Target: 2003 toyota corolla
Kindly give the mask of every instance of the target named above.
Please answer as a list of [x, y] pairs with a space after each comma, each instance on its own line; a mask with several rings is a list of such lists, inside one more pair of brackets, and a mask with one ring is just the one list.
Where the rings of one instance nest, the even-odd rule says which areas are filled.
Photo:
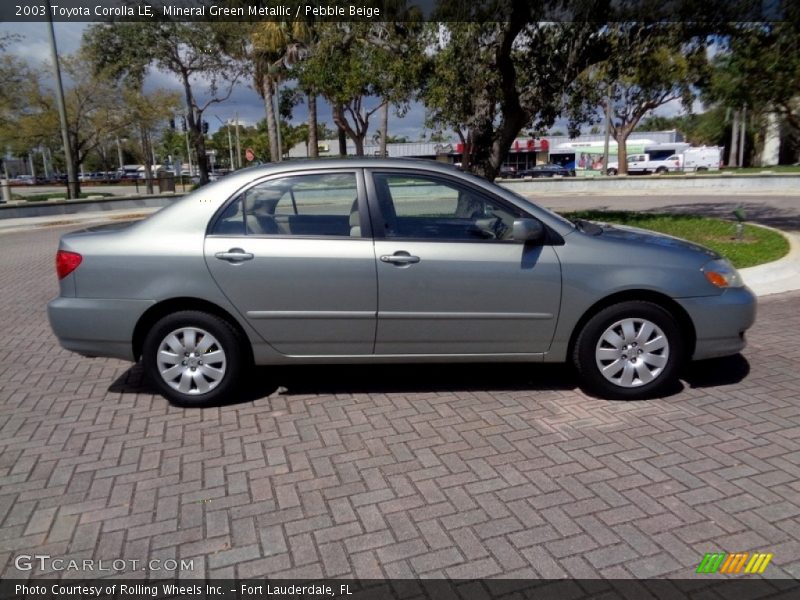
[[499, 186], [432, 161], [364, 159], [292, 163], [246, 169], [198, 190], [143, 221], [70, 233], [62, 238], [56, 259], [61, 293], [48, 307], [52, 327], [64, 348], [86, 355], [142, 360], [147, 373], [166, 397], [184, 406], [215, 402], [231, 396], [251, 365], [353, 362], [509, 361], [573, 362], [586, 387], [602, 396], [631, 399], [657, 395], [675, 378], [682, 361], [735, 354], [745, 346], [744, 332], [754, 321], [755, 299], [734, 268], [714, 252], [681, 240], [640, 231], [566, 220]]

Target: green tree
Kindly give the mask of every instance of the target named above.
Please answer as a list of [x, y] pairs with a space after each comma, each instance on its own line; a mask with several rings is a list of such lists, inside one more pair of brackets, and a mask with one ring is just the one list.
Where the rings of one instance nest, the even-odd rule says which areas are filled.
[[[428, 126], [456, 131], [465, 148], [462, 166], [491, 180], [496, 176], [514, 140], [523, 129], [546, 130], [564, 110], [564, 100], [574, 81], [588, 66], [608, 57], [607, 45], [602, 35], [602, 27], [585, 17], [571, 21], [546, 21], [542, 3], [498, 3], [490, 21], [471, 14], [473, 22], [449, 22], [446, 26], [432, 25], [428, 27], [428, 46], [433, 52], [420, 95], [428, 112]], [[460, 4], [457, 10], [470, 10]]]
[[[122, 22], [92, 25], [84, 35], [84, 44], [88, 49], [95, 70], [108, 72], [112, 76], [129, 81], [131, 85], [141, 87], [145, 74], [151, 65], [164, 72], [176, 75], [182, 85], [185, 115], [189, 137], [198, 158], [201, 185], [208, 182], [208, 166], [205, 149], [205, 138], [202, 132], [203, 115], [210, 106], [227, 100], [243, 73], [243, 65], [238, 59], [243, 53], [244, 40], [240, 24], [224, 22], [166, 22]], [[205, 103], [199, 100], [195, 89], [200, 81], [207, 86]]]
[[[119, 85], [109, 78], [97, 75], [84, 67], [86, 60], [84, 56], [62, 57], [62, 68], [71, 84], [65, 89], [65, 100], [67, 116], [67, 135], [73, 159], [72, 172], [67, 174], [69, 179], [76, 187], [76, 193], [81, 192], [78, 176], [81, 165], [92, 152], [125, 130], [131, 123], [131, 118], [122, 99], [123, 93]], [[24, 104], [16, 114], [14, 130], [8, 133], [11, 145], [24, 154], [30, 148], [38, 146], [58, 147], [56, 140], [60, 140], [60, 124], [53, 91], [34, 78], [29, 82]]]
[[643, 27], [639, 24], [617, 24], [608, 29], [608, 38], [613, 50], [608, 59], [586, 70], [578, 79], [578, 88], [583, 104], [580, 110], [590, 110], [599, 104], [610, 116], [609, 126], [611, 134], [617, 142], [618, 170], [620, 174], [627, 174], [627, 155], [626, 142], [641, 120], [652, 111], [671, 102], [678, 101], [689, 111], [696, 94], [696, 84], [701, 83], [706, 73], [705, 43], [703, 39], [695, 38], [688, 41], [682, 23], [663, 25], [657, 28]]
[[393, 104], [403, 111], [412, 95], [416, 84], [416, 74], [421, 63], [421, 48], [415, 29], [400, 23], [378, 23], [343, 22], [319, 24], [317, 30], [318, 36], [314, 52], [299, 67], [298, 80], [303, 88], [314, 88], [331, 103], [333, 123], [352, 140], [359, 156], [364, 155], [364, 143], [367, 136], [371, 117], [385, 105]]

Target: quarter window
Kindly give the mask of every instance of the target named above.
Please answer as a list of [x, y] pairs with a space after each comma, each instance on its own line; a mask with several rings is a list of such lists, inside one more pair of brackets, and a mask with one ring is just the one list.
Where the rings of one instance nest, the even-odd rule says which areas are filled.
[[361, 237], [358, 197], [355, 173], [328, 173], [323, 174], [297, 175], [268, 180], [245, 191], [225, 209], [215, 225], [212, 233], [222, 235], [256, 235]]

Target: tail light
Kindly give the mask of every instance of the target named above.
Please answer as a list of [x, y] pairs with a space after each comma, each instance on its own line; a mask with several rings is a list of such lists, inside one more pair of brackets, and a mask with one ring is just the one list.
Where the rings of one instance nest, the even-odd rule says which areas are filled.
[[56, 257], [56, 271], [59, 279], [63, 279], [75, 270], [80, 264], [82, 260], [82, 256], [80, 254], [63, 250], [58, 250]]

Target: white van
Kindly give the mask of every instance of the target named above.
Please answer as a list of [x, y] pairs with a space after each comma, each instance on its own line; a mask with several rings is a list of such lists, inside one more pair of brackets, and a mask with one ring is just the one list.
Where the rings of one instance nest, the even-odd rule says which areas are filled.
[[689, 172], [715, 170], [719, 170], [722, 165], [723, 148], [716, 146], [707, 147], [690, 148], [685, 151], [683, 155], [683, 170]]
[[[649, 153], [630, 154], [627, 158], [627, 173], [638, 173], [642, 174], [651, 173], [662, 173], [680, 171], [682, 164], [682, 154], [674, 154], [662, 159], [653, 159]], [[607, 170], [608, 175], [614, 175], [618, 174], [618, 162], [609, 162]]]

